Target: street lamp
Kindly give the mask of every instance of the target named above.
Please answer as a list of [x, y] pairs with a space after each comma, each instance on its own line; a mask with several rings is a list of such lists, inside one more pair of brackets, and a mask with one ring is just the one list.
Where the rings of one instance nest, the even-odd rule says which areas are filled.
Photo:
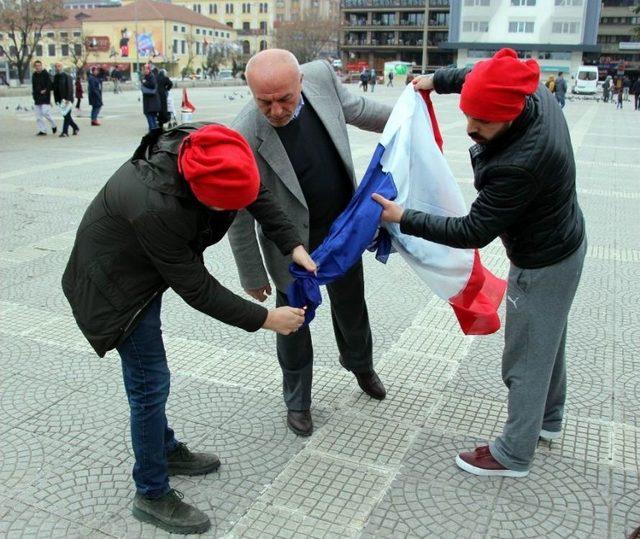
[[423, 29], [423, 36], [422, 59], [422, 73], [425, 74], [427, 69], [428, 61], [428, 36], [429, 14], [429, 4], [430, 0], [424, 0], [425, 2], [424, 20]]

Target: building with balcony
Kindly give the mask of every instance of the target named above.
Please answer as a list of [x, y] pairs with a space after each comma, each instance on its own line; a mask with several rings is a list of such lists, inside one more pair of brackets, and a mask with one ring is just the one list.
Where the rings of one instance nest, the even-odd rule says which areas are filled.
[[600, 50], [596, 42], [600, 10], [600, 0], [460, 0], [451, 4], [449, 41], [441, 46], [458, 51], [457, 62], [460, 67], [469, 66], [480, 60], [490, 57], [500, 48], [510, 47], [516, 50], [522, 58], [534, 58], [539, 61], [542, 71], [550, 73], [561, 71], [574, 73], [582, 63], [583, 54]]
[[173, 4], [180, 5], [206, 17], [223, 24], [236, 31], [244, 55], [248, 56], [272, 46], [274, 25], [276, 10], [276, 0], [211, 0], [207, 1], [197, 0], [171, 0]]
[[[421, 65], [424, 40], [426, 34], [428, 57], [428, 67], [432, 69], [454, 63], [454, 52], [450, 50], [442, 51], [439, 46], [447, 41], [449, 32], [449, 0], [429, 0], [426, 6], [424, 0], [342, 0], [340, 13], [342, 26], [340, 49], [344, 64], [365, 63], [381, 72], [386, 61], [406, 61]], [[425, 16], [428, 12], [427, 24], [425, 29]]]
[[602, 6], [597, 41], [601, 49], [599, 53], [586, 54], [584, 59], [586, 63], [599, 66], [601, 76], [608, 75], [617, 75], [623, 71], [632, 77], [640, 75], [640, 36], [635, 34], [635, 29], [640, 27], [640, 14], [633, 11], [640, 6], [640, 0], [602, 0]]

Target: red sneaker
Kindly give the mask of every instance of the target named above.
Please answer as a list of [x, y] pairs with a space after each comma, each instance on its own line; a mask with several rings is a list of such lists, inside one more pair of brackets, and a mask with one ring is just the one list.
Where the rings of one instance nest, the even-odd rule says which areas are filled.
[[101, 124], [102, 123], [96, 120], [95, 121], [91, 121], [91, 125], [94, 126], [100, 126]]
[[530, 471], [519, 471], [507, 469], [498, 462], [491, 454], [488, 445], [476, 448], [474, 451], [460, 453], [456, 458], [456, 463], [462, 470], [480, 476], [526, 477]]

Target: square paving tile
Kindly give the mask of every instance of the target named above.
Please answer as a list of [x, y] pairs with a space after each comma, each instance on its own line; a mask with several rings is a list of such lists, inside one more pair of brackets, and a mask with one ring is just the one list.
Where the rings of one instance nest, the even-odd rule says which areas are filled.
[[59, 515], [15, 499], [9, 499], [0, 495], [0, 536], [6, 539], [13, 539], [46, 537], [56, 539], [82, 538], [86, 537], [97, 538], [105, 538], [109, 536], [83, 524], [63, 517]]
[[492, 511], [493, 497], [467, 489], [457, 489], [434, 483], [420, 481], [410, 476], [401, 475], [397, 477], [390, 489], [371, 514], [364, 530], [363, 537], [367, 538], [412, 537], [445, 537], [466, 538], [485, 537]]
[[423, 354], [394, 349], [386, 354], [377, 372], [384, 382], [397, 385], [407, 385], [419, 388], [442, 391], [447, 384], [455, 376], [458, 366], [458, 362], [436, 358]]
[[418, 426], [423, 426], [429, 415], [440, 401], [442, 397], [438, 392], [419, 389], [410, 386], [397, 383], [386, 385], [387, 395], [385, 399], [381, 401], [376, 400], [361, 392], [354, 393], [346, 404], [341, 407], [346, 410], [352, 410], [362, 414], [383, 419], [392, 419], [412, 424]]
[[316, 451], [328, 454], [333, 457], [343, 458], [359, 463], [392, 468], [398, 466], [408, 448], [412, 438], [417, 432], [417, 428], [409, 427], [396, 422], [370, 418], [365, 416], [340, 413], [331, 417], [326, 425], [315, 435], [311, 439], [307, 447]]
[[614, 467], [621, 468], [626, 471], [640, 476], [640, 429], [622, 424], [613, 424], [613, 454], [612, 463]]
[[617, 538], [628, 537], [635, 528], [640, 525], [640, 476], [614, 469], [612, 476], [612, 528], [613, 532], [612, 537]]
[[233, 529], [231, 535], [235, 537], [241, 537], [251, 539], [262, 539], [266, 537], [281, 539], [295, 539], [303, 537], [313, 539], [355, 538], [361, 531], [357, 528], [342, 527], [333, 523], [317, 519], [279, 506], [268, 505], [258, 501], [237, 524]]
[[447, 332], [436, 330], [411, 327], [402, 334], [397, 343], [397, 347], [407, 350], [439, 357], [446, 360], [459, 360], [467, 354], [473, 338], [464, 336], [460, 333]]
[[442, 399], [426, 421], [424, 426], [449, 434], [467, 435], [491, 439], [501, 433], [503, 425], [507, 417], [506, 404], [477, 398], [472, 398], [451, 393], [444, 393]]
[[305, 451], [296, 457], [261, 498], [263, 502], [284, 507], [306, 515], [342, 526], [353, 527], [362, 527], [369, 513], [386, 488], [391, 476], [378, 470], [331, 458], [318, 453]]
[[522, 503], [512, 500], [498, 499], [490, 524], [487, 538], [522, 539], [527, 538], [536, 539], [541, 537], [561, 539], [571, 537], [606, 537], [608, 533], [607, 519], [595, 519], [588, 515], [571, 511], [553, 511], [548, 508]]

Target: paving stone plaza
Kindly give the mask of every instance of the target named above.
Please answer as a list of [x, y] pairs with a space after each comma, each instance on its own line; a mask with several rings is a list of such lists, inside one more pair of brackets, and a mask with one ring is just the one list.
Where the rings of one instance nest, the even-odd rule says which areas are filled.
[[[500, 361], [503, 333], [475, 338], [463, 336], [449, 306], [434, 297], [399, 258], [384, 266], [365, 254], [366, 291], [373, 331], [375, 363], [389, 394], [384, 402], [373, 401], [359, 390], [352, 375], [340, 367], [327, 304], [322, 306], [312, 326], [315, 354], [313, 410], [316, 431], [310, 439], [299, 439], [287, 429], [273, 332], [246, 333], [223, 325], [189, 308], [172, 292], [165, 293], [162, 319], [173, 383], [167, 414], [179, 438], [195, 450], [214, 450], [222, 460], [220, 471], [201, 478], [175, 478], [171, 484], [211, 517], [214, 537], [506, 537], [622, 538], [640, 523], [640, 161], [640, 115], [628, 102], [620, 112], [613, 105], [584, 100], [569, 102], [565, 110], [577, 159], [579, 196], [588, 226], [589, 248], [583, 276], [569, 323], [568, 354], [569, 393], [563, 437], [552, 444], [540, 443], [531, 474], [523, 479], [479, 478], [456, 468], [455, 454], [486, 442], [499, 433], [506, 416], [506, 389], [502, 383]], [[17, 105], [31, 105], [30, 98], [0, 98], [0, 241], [0, 537], [157, 537], [165, 534], [132, 518], [129, 510], [134, 492], [127, 406], [117, 353], [98, 359], [77, 329], [59, 283], [82, 212], [113, 171], [132, 153], [147, 127], [136, 92], [104, 94], [103, 127], [90, 127], [86, 109], [76, 138], [37, 137], [33, 112], [15, 111]], [[464, 124], [455, 96], [437, 96], [435, 102], [445, 141], [445, 154], [468, 202], [475, 198]], [[230, 122], [249, 97], [245, 88], [199, 88], [189, 92], [199, 120]], [[212, 274], [236, 292], [242, 293], [227, 240], [207, 250], [206, 263]], [[356, 169], [362, 175], [379, 136], [349, 128]], [[482, 250], [482, 261], [503, 278], [509, 265], [499, 241]], [[402, 89], [378, 87], [372, 97], [392, 104]]]

